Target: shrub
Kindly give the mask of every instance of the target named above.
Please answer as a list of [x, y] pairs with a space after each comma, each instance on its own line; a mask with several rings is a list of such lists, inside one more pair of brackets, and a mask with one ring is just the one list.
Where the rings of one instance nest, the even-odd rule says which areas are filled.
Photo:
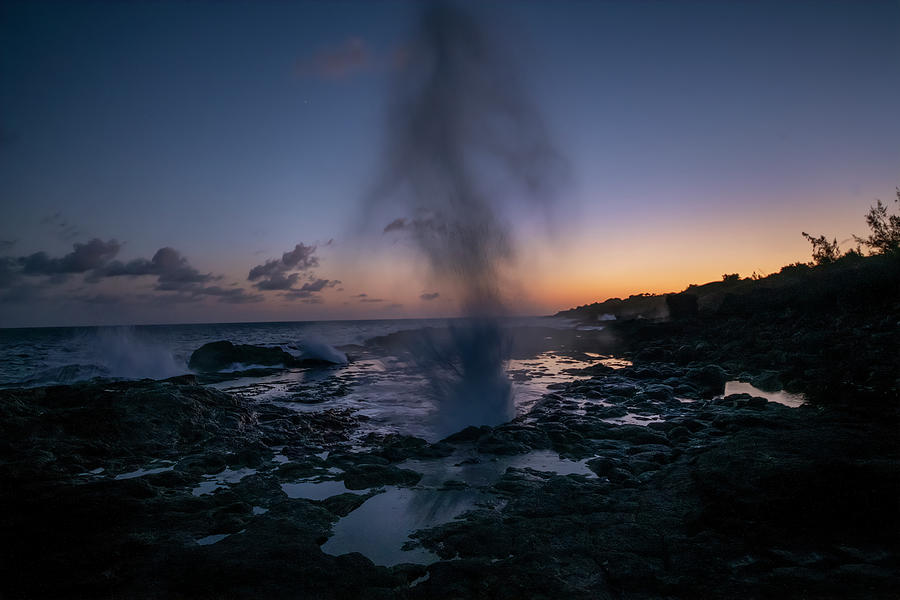
[[838, 245], [836, 238], [830, 242], [822, 235], [818, 237], [814, 237], [804, 231], [802, 234], [813, 246], [812, 256], [815, 264], [820, 265], [834, 263], [840, 256]]
[[[871, 207], [866, 216], [866, 222], [872, 232], [868, 237], [864, 238], [853, 236], [857, 242], [870, 248], [874, 254], [883, 254], [900, 249], [900, 214], [888, 214], [887, 207], [880, 200], [876, 200], [876, 205]], [[896, 188], [896, 201], [900, 206], [900, 188]]]

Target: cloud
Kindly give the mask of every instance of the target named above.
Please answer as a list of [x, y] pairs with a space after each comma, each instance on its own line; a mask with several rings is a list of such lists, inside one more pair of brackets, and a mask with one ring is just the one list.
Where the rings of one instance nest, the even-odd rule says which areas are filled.
[[378, 298], [370, 298], [366, 297], [361, 299], [360, 298], [359, 302], [364, 303], [379, 303], [384, 302], [384, 299]]
[[287, 299], [293, 300], [300, 299], [304, 299], [313, 297], [313, 292], [302, 290], [292, 289], [281, 295], [283, 297]]
[[103, 267], [92, 271], [86, 280], [94, 284], [104, 278], [155, 276], [157, 280], [154, 290], [160, 292], [177, 292], [173, 294], [153, 295], [153, 301], [157, 303], [170, 304], [197, 301], [205, 296], [218, 298], [220, 302], [238, 304], [259, 302], [265, 298], [262, 294], [249, 294], [244, 288], [236, 287], [226, 288], [204, 285], [210, 282], [222, 278], [211, 273], [203, 273], [193, 267], [179, 251], [170, 247], [163, 247], [158, 250], [150, 260], [140, 258], [124, 263], [120, 261], [112, 261]]
[[339, 44], [322, 48], [309, 57], [297, 61], [295, 71], [298, 76], [307, 76], [311, 75], [332, 80], [342, 79], [352, 74], [372, 68], [374, 64], [372, 53], [367, 44], [361, 37], [349, 37]]
[[407, 225], [407, 220], [404, 218], [398, 218], [393, 221], [384, 227], [383, 233], [387, 233], [393, 231], [400, 231], [405, 229]]
[[[271, 277], [291, 271], [305, 271], [319, 266], [319, 259], [315, 256], [316, 246], [308, 246], [299, 242], [293, 250], [284, 253], [280, 259], [268, 259], [264, 264], [253, 267], [248, 274], [248, 280], [253, 281], [264, 278]], [[264, 289], [279, 289], [277, 288], [260, 288]]]
[[342, 282], [339, 280], [317, 279], [310, 283], [304, 284], [300, 289], [301, 291], [318, 292], [327, 287], [334, 287]]
[[156, 289], [162, 291], [174, 291], [193, 288], [200, 284], [219, 278], [209, 273], [201, 273], [190, 265], [185, 257], [173, 248], [169, 247], [159, 248], [151, 260], [140, 258], [124, 263], [115, 260], [89, 274], [88, 281], [95, 283], [103, 278], [126, 276], [157, 276], [157, 282]]
[[341, 283], [339, 280], [316, 279], [313, 282], [307, 283], [298, 289], [291, 289], [281, 296], [290, 300], [299, 300], [309, 303], [321, 303], [322, 300], [318, 293], [327, 287], [333, 287]]
[[249, 294], [242, 288], [234, 288], [226, 289], [216, 286], [208, 286], [197, 291], [198, 295], [216, 296], [219, 297], [219, 301], [224, 303], [239, 304], [254, 303], [264, 301], [264, 294]]
[[309, 281], [298, 288], [297, 284], [301, 274], [319, 266], [319, 260], [315, 253], [318, 247], [297, 243], [293, 250], [283, 253], [281, 259], [271, 259], [260, 265], [253, 267], [248, 274], [248, 280], [256, 282], [252, 286], [261, 291], [283, 291], [282, 297], [291, 300], [298, 300], [309, 303], [320, 303], [321, 299], [316, 295], [326, 288], [333, 288], [342, 281], [319, 278], [308, 272]]
[[[265, 299], [262, 294], [252, 294], [240, 287], [223, 288], [209, 283], [223, 277], [207, 273], [203, 273], [193, 267], [181, 253], [170, 247], [160, 248], [151, 259], [139, 258], [126, 262], [112, 260], [122, 246], [114, 239], [105, 242], [97, 238], [85, 243], [73, 243], [73, 251], [61, 257], [51, 257], [43, 251], [20, 257], [0, 256], [0, 289], [4, 289], [0, 302], [19, 303], [52, 299], [44, 293], [49, 288], [66, 282], [70, 274], [85, 274], [84, 282], [95, 284], [107, 278], [152, 276], [157, 278], [153, 290], [162, 293], [129, 295], [106, 293], [67, 295], [69, 299], [90, 304], [112, 304], [136, 300], [141, 300], [159, 304], [173, 304], [198, 301], [206, 297], [218, 298], [219, 302], [237, 304], [260, 302]], [[300, 265], [304, 259], [301, 252], [288, 259]], [[25, 279], [42, 277], [36, 285]], [[46, 219], [53, 220], [58, 215], [52, 215]], [[298, 275], [294, 274], [292, 281], [296, 281]]]
[[74, 243], [72, 252], [60, 258], [52, 258], [42, 251], [17, 259], [23, 275], [51, 275], [81, 273], [102, 267], [117, 254], [121, 246], [116, 240], [103, 241], [96, 238], [85, 244]]
[[282, 263], [291, 269], [306, 270], [320, 265], [318, 259], [314, 254], [317, 246], [307, 246], [300, 243], [295, 246], [294, 250], [287, 252], [282, 255]]
[[189, 265], [186, 258], [181, 255], [178, 251], [170, 247], [164, 247], [157, 251], [151, 261], [154, 268], [159, 273], [159, 282], [178, 283], [200, 283], [216, 278], [209, 273], [203, 274]]
[[253, 285], [260, 290], [291, 290], [299, 277], [299, 273], [293, 273], [286, 276], [282, 273], [274, 273], [268, 278]]
[[313, 304], [320, 304], [324, 302], [320, 295], [310, 291], [300, 289], [302, 290], [291, 290], [281, 295], [288, 300], [297, 300], [304, 303]]
[[369, 295], [365, 293], [361, 293], [356, 295], [353, 297], [360, 298], [364, 298], [368, 296]]
[[263, 264], [253, 267], [248, 274], [248, 280], [252, 281], [264, 277], [268, 277], [283, 270], [284, 268], [280, 260], [274, 259], [276, 260], [270, 260]]
[[420, 295], [420, 299], [424, 300], [425, 301], [431, 301], [436, 299], [440, 296], [438, 292], [428, 293], [427, 292]]
[[15, 244], [16, 244], [17, 240], [0, 240], [0, 252], [6, 252], [12, 249]]

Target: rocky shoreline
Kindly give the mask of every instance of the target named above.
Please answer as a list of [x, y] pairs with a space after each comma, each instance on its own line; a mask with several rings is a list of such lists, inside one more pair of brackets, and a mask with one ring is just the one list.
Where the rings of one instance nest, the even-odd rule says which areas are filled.
[[[161, 381], [116, 382], [101, 380], [69, 386], [0, 391], [0, 531], [4, 540], [0, 576], [3, 597], [253, 598], [732, 598], [736, 597], [893, 598], [900, 582], [898, 504], [900, 483], [897, 415], [889, 410], [877, 415], [811, 404], [792, 409], [745, 393], [721, 397], [728, 373], [716, 363], [648, 359], [669, 357], [663, 348], [633, 357], [634, 365], [615, 369], [601, 362], [573, 372], [574, 381], [557, 385], [526, 414], [505, 426], [469, 428], [435, 443], [407, 436], [358, 436], [364, 417], [347, 410], [296, 411], [207, 388], [190, 376]], [[433, 563], [379, 566], [358, 552], [334, 556], [322, 551], [338, 522], [374, 496], [404, 488], [432, 502], [469, 492], [479, 498], [460, 517], [417, 531], [407, 545], [436, 556]], [[464, 464], [488, 466], [543, 451], [586, 467], [579, 473], [562, 474], [527, 466], [503, 468], [490, 480], [469, 482], [451, 475]], [[339, 492], [320, 499], [291, 497], [296, 482], [329, 483]], [[432, 465], [447, 469], [447, 478], [425, 478], [417, 468]]]

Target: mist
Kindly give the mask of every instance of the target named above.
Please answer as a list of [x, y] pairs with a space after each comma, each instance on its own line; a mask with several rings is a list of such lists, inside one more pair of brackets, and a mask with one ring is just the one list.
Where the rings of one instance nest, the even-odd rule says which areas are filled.
[[567, 166], [552, 142], [543, 121], [525, 92], [509, 56], [494, 43], [496, 38], [475, 16], [454, 3], [423, 3], [412, 42], [393, 84], [388, 111], [383, 165], [374, 188], [366, 199], [366, 214], [386, 205], [399, 206], [405, 213], [385, 226], [385, 233], [407, 235], [415, 248], [426, 260], [439, 288], [457, 300], [465, 320], [452, 324], [449, 338], [431, 342], [427, 352], [416, 352], [416, 359], [432, 381], [438, 408], [436, 429], [448, 433], [466, 425], [497, 424], [514, 416], [512, 390], [505, 369], [508, 354], [499, 319], [509, 312], [505, 294], [512, 283], [506, 276], [516, 257], [514, 215], [549, 216]]

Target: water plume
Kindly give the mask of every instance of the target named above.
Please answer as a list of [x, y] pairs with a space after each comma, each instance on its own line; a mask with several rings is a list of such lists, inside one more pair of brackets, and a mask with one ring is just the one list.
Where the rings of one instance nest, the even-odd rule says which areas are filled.
[[498, 319], [508, 312], [504, 298], [505, 270], [514, 260], [514, 232], [509, 217], [549, 213], [553, 192], [563, 176], [566, 166], [551, 142], [544, 125], [508, 60], [476, 18], [453, 3], [439, 2], [422, 5], [416, 34], [394, 84], [388, 117], [385, 162], [368, 202], [368, 208], [388, 202], [400, 203], [406, 214], [390, 223], [384, 230], [406, 232], [426, 259], [442, 290], [458, 298], [465, 321], [452, 325], [449, 339], [431, 343], [429, 351], [419, 354], [419, 360], [431, 377], [439, 408], [438, 429], [448, 432], [469, 424], [495, 424], [513, 417], [511, 386], [505, 371], [505, 343]]

